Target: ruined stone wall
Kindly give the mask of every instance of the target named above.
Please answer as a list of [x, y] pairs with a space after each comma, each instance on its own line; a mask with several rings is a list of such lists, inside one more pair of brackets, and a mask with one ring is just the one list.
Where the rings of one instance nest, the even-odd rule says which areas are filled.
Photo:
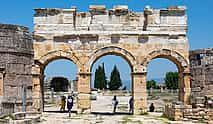
[[[32, 79], [31, 70], [33, 62], [32, 38], [28, 31], [28, 28], [20, 26], [4, 24], [0, 24], [0, 94], [1, 98], [0, 102], [2, 107], [2, 111], [0, 112], [7, 113], [14, 112], [23, 110], [22, 109], [22, 105], [23, 87], [25, 87], [26, 91], [27, 106], [31, 106], [32, 102], [31, 97], [32, 99]], [[27, 107], [27, 110], [31, 108]]]
[[213, 49], [211, 48], [207, 49], [201, 49], [190, 51], [190, 61], [192, 78], [191, 87], [192, 95], [191, 99], [191, 103], [194, 105], [204, 104], [205, 100], [205, 98], [206, 96], [208, 100], [212, 100], [213, 102]]
[[191, 82], [191, 91], [190, 104], [192, 105], [186, 105], [173, 103], [172, 105], [166, 105], [165, 110], [165, 115], [174, 120], [184, 120], [188, 119], [193, 120], [198, 122], [202, 122], [209, 123], [209, 124], [213, 123], [213, 51], [212, 47], [207, 49], [201, 49], [190, 51], [190, 62]]
[[212, 124], [213, 122], [213, 109], [209, 108], [204, 108], [202, 107], [192, 108], [192, 105], [186, 105], [175, 103], [168, 105], [165, 106], [165, 111], [164, 113], [169, 119], [174, 120], [193, 120], [195, 122], [199, 123], [203, 123]]

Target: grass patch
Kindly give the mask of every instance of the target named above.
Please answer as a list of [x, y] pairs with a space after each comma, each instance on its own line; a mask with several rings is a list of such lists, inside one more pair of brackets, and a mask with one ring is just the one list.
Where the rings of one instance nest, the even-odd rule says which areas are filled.
[[148, 112], [141, 112], [140, 115], [148, 115]]
[[131, 121], [131, 119], [129, 118], [134, 117], [132, 115], [128, 115], [126, 116], [125, 116], [121, 119], [125, 122], [122, 123], [126, 123]]
[[16, 118], [11, 114], [6, 114], [8, 115], [4, 115], [0, 117], [0, 119], [10, 119], [14, 120]]
[[200, 119], [199, 118], [198, 123], [204, 124], [205, 122], [205, 120], [204, 119]]
[[170, 118], [163, 113], [159, 118], [159, 119], [167, 121], [172, 120], [174, 119]]

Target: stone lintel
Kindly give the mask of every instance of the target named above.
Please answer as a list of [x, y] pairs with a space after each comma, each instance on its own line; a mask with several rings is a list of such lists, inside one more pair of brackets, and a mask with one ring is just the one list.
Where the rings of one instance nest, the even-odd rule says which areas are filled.
[[172, 11], [185, 11], [186, 10], [186, 6], [171, 6], [167, 8], [167, 10]]
[[92, 12], [101, 12], [102, 13], [106, 11], [106, 6], [104, 5], [90, 5], [89, 7], [89, 11]]
[[132, 72], [131, 75], [146, 75], [148, 73], [146, 72]]
[[97, 38], [98, 36], [98, 34], [80, 34], [79, 37], [82, 38]]
[[91, 76], [93, 74], [90, 72], [79, 72], [78, 75], [84, 75]]
[[[164, 35], [165, 37], [165, 35], [169, 36], [171, 35], [186, 36], [186, 32], [184, 31], [66, 31], [62, 32], [52, 31], [48, 31], [49, 34], [68, 35], [86, 35], [84, 34], [89, 35], [119, 35], [117, 34], [122, 35], [146, 35], [153, 36], [151, 35], [157, 36], [157, 35], [159, 36]], [[45, 31], [35, 31], [36, 36], [37, 35], [41, 34], [39, 35], [47, 34], [47, 32]], [[38, 24], [41, 25], [46, 25], [44, 24]]]
[[54, 8], [37, 8], [33, 10], [35, 11], [34, 17], [35, 16], [43, 16], [52, 15], [50, 16], [56, 15], [62, 12], [62, 9]]
[[115, 5], [117, 6], [113, 6], [113, 8], [115, 11], [118, 10], [124, 11], [128, 11], [128, 6], [126, 5]]

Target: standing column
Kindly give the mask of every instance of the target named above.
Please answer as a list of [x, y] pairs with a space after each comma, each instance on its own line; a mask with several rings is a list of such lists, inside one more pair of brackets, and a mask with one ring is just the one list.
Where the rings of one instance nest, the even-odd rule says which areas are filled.
[[77, 99], [78, 104], [78, 108], [77, 112], [80, 113], [90, 113], [91, 108], [90, 95], [91, 91], [90, 84], [91, 77], [91, 73], [86, 72], [82, 72], [78, 74], [78, 86], [77, 84], [78, 90], [78, 101]]
[[32, 68], [32, 84], [33, 82], [32, 94], [33, 104], [33, 108], [35, 111], [39, 111], [39, 112], [43, 111], [42, 102], [42, 95], [41, 84], [41, 80], [40, 67], [38, 65], [34, 65]]
[[190, 79], [191, 75], [190, 77], [190, 72], [188, 71], [184, 71], [183, 74], [183, 93], [181, 97], [182, 98], [181, 101], [185, 104], [190, 104], [190, 100], [191, 90], [190, 80], [191, 81]]
[[143, 113], [147, 111], [147, 98], [146, 83], [146, 72], [142, 72], [142, 71], [140, 72], [134, 72], [132, 73], [133, 89], [132, 87], [133, 92], [134, 106], [134, 114], [139, 114]]

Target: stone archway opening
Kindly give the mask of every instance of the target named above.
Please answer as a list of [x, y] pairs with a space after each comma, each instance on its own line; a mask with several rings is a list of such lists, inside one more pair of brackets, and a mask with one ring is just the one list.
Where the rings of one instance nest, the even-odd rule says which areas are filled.
[[178, 69], [175, 63], [170, 60], [163, 58], [154, 58], [148, 63], [147, 68], [147, 76], [146, 85], [148, 97], [147, 98], [148, 111], [151, 104], [152, 103], [154, 104], [155, 108], [155, 112], [162, 112], [165, 110], [164, 108], [166, 104], [169, 104], [173, 102], [178, 101], [179, 87], [180, 79], [178, 79]]
[[[102, 56], [95, 60], [91, 67], [91, 71], [92, 75], [91, 80], [91, 112], [94, 113], [112, 113], [113, 109], [112, 100], [114, 96], [116, 96], [119, 103], [118, 102], [116, 113], [128, 114], [129, 112], [129, 100], [132, 96], [132, 84], [131, 71], [132, 71], [131, 67], [127, 61], [122, 57], [117, 55], [109, 54], [108, 56], [107, 54]], [[113, 68], [117, 68], [118, 72], [119, 72], [121, 81], [121, 85], [118, 89], [114, 90], [110, 84]], [[96, 76], [98, 76], [98, 71], [101, 67], [104, 68], [105, 72], [106, 79], [107, 81], [106, 88], [101, 89], [100, 87], [99, 89], [97, 84], [102, 82], [94, 81], [97, 80]]]
[[[128, 94], [130, 95], [132, 94], [133, 88], [132, 77], [133, 67], [136, 63], [136, 59], [135, 58], [130, 52], [118, 47], [112, 46], [106, 46], [108, 47], [104, 47], [95, 51], [93, 55], [92, 53], [91, 56], [87, 64], [89, 68], [88, 69], [90, 73], [91, 74], [93, 67], [97, 61], [103, 57], [108, 56], [114, 56], [115, 58], [117, 57], [126, 64], [126, 67], [127, 65], [129, 69], [129, 73], [127, 70], [128, 75], [131, 77], [131, 85], [129, 85], [129, 89], [131, 86], [131, 92]], [[126, 98], [126, 101], [124, 102], [120, 102], [120, 108], [122, 108], [122, 103], [123, 105], [123, 106], [126, 110], [127, 111], [122, 111], [120, 112], [128, 113], [128, 102], [130, 98]], [[108, 99], [110, 101], [109, 106], [108, 105], [109, 110], [108, 112], [112, 113], [113, 109], [112, 106], [112, 102], [113, 94], [111, 94]], [[107, 59], [106, 63], [110, 61], [111, 59]], [[90, 84], [92, 84], [92, 80], [90, 77]], [[113, 68], [113, 64], [110, 64], [111, 68]], [[120, 73], [124, 73], [123, 69]], [[91, 99], [90, 102], [90, 109], [91, 107]], [[122, 87], [120, 89], [124, 88], [124, 89], [126, 88]], [[116, 93], [114, 94], [115, 96], [116, 94]], [[112, 71], [111, 69], [110, 71]], [[107, 112], [106, 110], [105, 112]], [[106, 67], [105, 68], [106, 70]], [[119, 105], [118, 106], [119, 108]]]
[[[43, 111], [49, 112], [53, 112], [62, 111], [60, 110], [61, 106], [61, 100], [62, 96], [65, 96], [67, 98], [68, 95], [73, 94], [77, 96], [77, 73], [78, 69], [75, 63], [71, 60], [67, 58], [61, 57], [63, 58], [57, 58], [59, 57], [52, 59], [45, 63], [41, 71], [43, 76], [42, 75], [41, 83], [42, 101]], [[74, 102], [73, 111], [76, 111], [77, 109], [77, 99], [75, 96]], [[66, 107], [66, 103], [65, 106], [65, 111], [67, 110]]]
[[147, 68], [148, 63], [152, 60], [158, 58], [163, 58], [169, 60], [175, 64], [177, 68], [178, 72], [178, 92], [179, 90], [178, 97], [178, 101], [180, 101], [184, 104], [189, 104], [189, 99], [191, 90], [190, 89], [190, 77], [189, 66], [189, 62], [180, 54], [178, 52], [166, 49], [161, 49], [163, 50], [157, 50], [150, 53], [149, 53], [144, 62], [143, 65]]

